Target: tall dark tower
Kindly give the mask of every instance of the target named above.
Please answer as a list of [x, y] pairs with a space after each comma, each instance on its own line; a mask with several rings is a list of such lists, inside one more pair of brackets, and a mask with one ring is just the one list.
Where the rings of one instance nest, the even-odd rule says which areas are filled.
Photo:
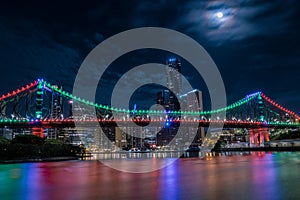
[[166, 63], [168, 67], [167, 72], [167, 85], [170, 90], [176, 95], [180, 95], [182, 92], [182, 87], [181, 70], [181, 64], [179, 59], [177, 58], [169, 58]]
[[[62, 113], [63, 113], [62, 110], [62, 98], [59, 94], [53, 93], [52, 97], [51, 108], [51, 119], [61, 119], [63, 118]], [[55, 85], [54, 87], [59, 88], [59, 87]], [[62, 89], [61, 87], [60, 89]]]
[[164, 105], [163, 96], [163, 95], [162, 91], [161, 91], [157, 93], [157, 98], [156, 103], [160, 105]]
[[169, 58], [166, 63], [168, 67], [166, 74], [167, 72], [167, 85], [170, 91], [169, 94], [169, 103], [168, 101], [169, 106], [168, 106], [170, 110], [177, 110], [181, 109], [178, 107], [180, 107], [177, 101], [176, 100], [176, 95], [179, 96], [182, 92], [182, 88], [181, 69], [181, 63], [179, 59], [177, 58]]
[[[62, 98], [59, 94], [55, 93], [52, 94], [51, 103], [51, 110], [50, 117], [52, 120], [59, 119], [63, 119], [63, 115], [62, 104], [63, 106]], [[52, 128], [48, 130], [48, 138], [51, 139], [57, 139], [62, 129], [56, 128]], [[63, 89], [56, 85], [53, 87], [60, 89], [58, 88]]]

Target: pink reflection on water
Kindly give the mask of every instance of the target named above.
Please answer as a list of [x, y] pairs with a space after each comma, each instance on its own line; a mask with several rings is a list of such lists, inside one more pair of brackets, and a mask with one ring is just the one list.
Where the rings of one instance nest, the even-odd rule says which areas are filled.
[[[207, 160], [199, 158], [194, 158], [180, 159], [167, 167], [162, 169], [147, 173], [125, 173], [110, 168], [97, 161], [78, 161], [58, 162], [5, 165], [0, 165], [0, 193], [1, 199], [108, 199], [289, 199], [297, 198], [300, 194], [298, 187], [300, 183], [300, 159], [298, 154], [289, 154], [277, 153], [268, 154], [256, 153], [249, 155], [240, 155], [213, 157]], [[131, 161], [136, 163], [137, 168], [142, 160], [138, 159]], [[153, 164], [155, 165], [156, 160], [152, 160]]]

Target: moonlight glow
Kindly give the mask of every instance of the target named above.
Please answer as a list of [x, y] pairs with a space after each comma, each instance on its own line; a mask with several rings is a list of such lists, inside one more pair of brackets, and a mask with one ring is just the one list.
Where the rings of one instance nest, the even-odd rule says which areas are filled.
[[223, 17], [223, 13], [221, 12], [219, 12], [215, 15], [220, 19]]

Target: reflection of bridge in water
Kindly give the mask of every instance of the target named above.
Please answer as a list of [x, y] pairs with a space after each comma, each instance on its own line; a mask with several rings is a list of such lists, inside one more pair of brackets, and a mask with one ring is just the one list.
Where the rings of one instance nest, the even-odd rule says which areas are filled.
[[[269, 141], [269, 131], [272, 129], [294, 129], [299, 127], [299, 116], [293, 112], [281, 106], [260, 92], [254, 93], [224, 108], [208, 111], [198, 111], [196, 112], [187, 110], [177, 111], [151, 110], [131, 110], [120, 108], [114, 108], [85, 100], [71, 94], [54, 85], [52, 85], [42, 80], [38, 80], [9, 93], [0, 96], [0, 127], [3, 135], [7, 134], [30, 133], [41, 136], [45, 135], [49, 138], [60, 138], [70, 143], [80, 142], [78, 136], [88, 145], [92, 148], [99, 147], [103, 150], [113, 148], [109, 144], [116, 145], [117, 147], [132, 146], [142, 146], [146, 137], [151, 134], [156, 136], [155, 143], [162, 146], [167, 146], [168, 142], [174, 137], [179, 126], [183, 128], [183, 133], [174, 144], [177, 146], [172, 148], [183, 149], [190, 145], [185, 143], [181, 144], [182, 141], [199, 141], [204, 138], [204, 134], [199, 131], [197, 127], [205, 127], [212, 126], [230, 128], [241, 128], [246, 129], [249, 136], [249, 142], [251, 146], [263, 145], [264, 141]], [[220, 133], [220, 129], [219, 131], [208, 133], [212, 136], [205, 140], [204, 144], [208, 146], [214, 144]], [[80, 114], [73, 116], [72, 110]], [[132, 124], [139, 125], [133, 127]]]
[[181, 156], [184, 157], [197, 157], [202, 156], [201, 153], [202, 152], [196, 152], [176, 151], [159, 151], [139, 152], [126, 152], [122, 151], [124, 152], [109, 152], [93, 153], [91, 158], [86, 158], [89, 159], [97, 160], [102, 159], [100, 160], [107, 159], [124, 159], [141, 158], [145, 159], [152, 158], [177, 158]]

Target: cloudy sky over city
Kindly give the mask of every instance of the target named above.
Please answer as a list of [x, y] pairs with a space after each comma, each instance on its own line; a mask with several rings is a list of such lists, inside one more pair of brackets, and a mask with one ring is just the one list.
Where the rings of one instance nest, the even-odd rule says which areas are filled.
[[[172, 29], [183, 33], [191, 37], [204, 47], [218, 67], [224, 81], [228, 103], [234, 102], [247, 94], [261, 90], [271, 98], [290, 109], [300, 113], [300, 86], [298, 82], [300, 73], [300, 38], [300, 2], [296, 0], [280, 0], [267, 1], [251, 0], [181, 1], [177, 0], [171, 1], [164, 0], [156, 1], [148, 0], [122, 1], [101, 1], [27, 1], [0, 3], [0, 93], [4, 93], [9, 91], [38, 78], [43, 78], [52, 83], [62, 85], [66, 90], [71, 91], [78, 70], [83, 60], [94, 47], [104, 40], [122, 31], [135, 28], [152, 26]], [[169, 56], [176, 56], [166, 52], [151, 50], [141, 50], [124, 56], [115, 62], [102, 78], [100, 96], [107, 96], [97, 101], [106, 102], [115, 83], [125, 72], [136, 65], [152, 62], [164, 63]], [[205, 99], [210, 99], [200, 75], [195, 75], [193, 70], [183, 59], [182, 63], [183, 73], [191, 82], [193, 86], [203, 90]], [[153, 95], [157, 92], [154, 86], [149, 86], [147, 102], [156, 101]], [[145, 95], [136, 94], [137, 101], [145, 101]]]

